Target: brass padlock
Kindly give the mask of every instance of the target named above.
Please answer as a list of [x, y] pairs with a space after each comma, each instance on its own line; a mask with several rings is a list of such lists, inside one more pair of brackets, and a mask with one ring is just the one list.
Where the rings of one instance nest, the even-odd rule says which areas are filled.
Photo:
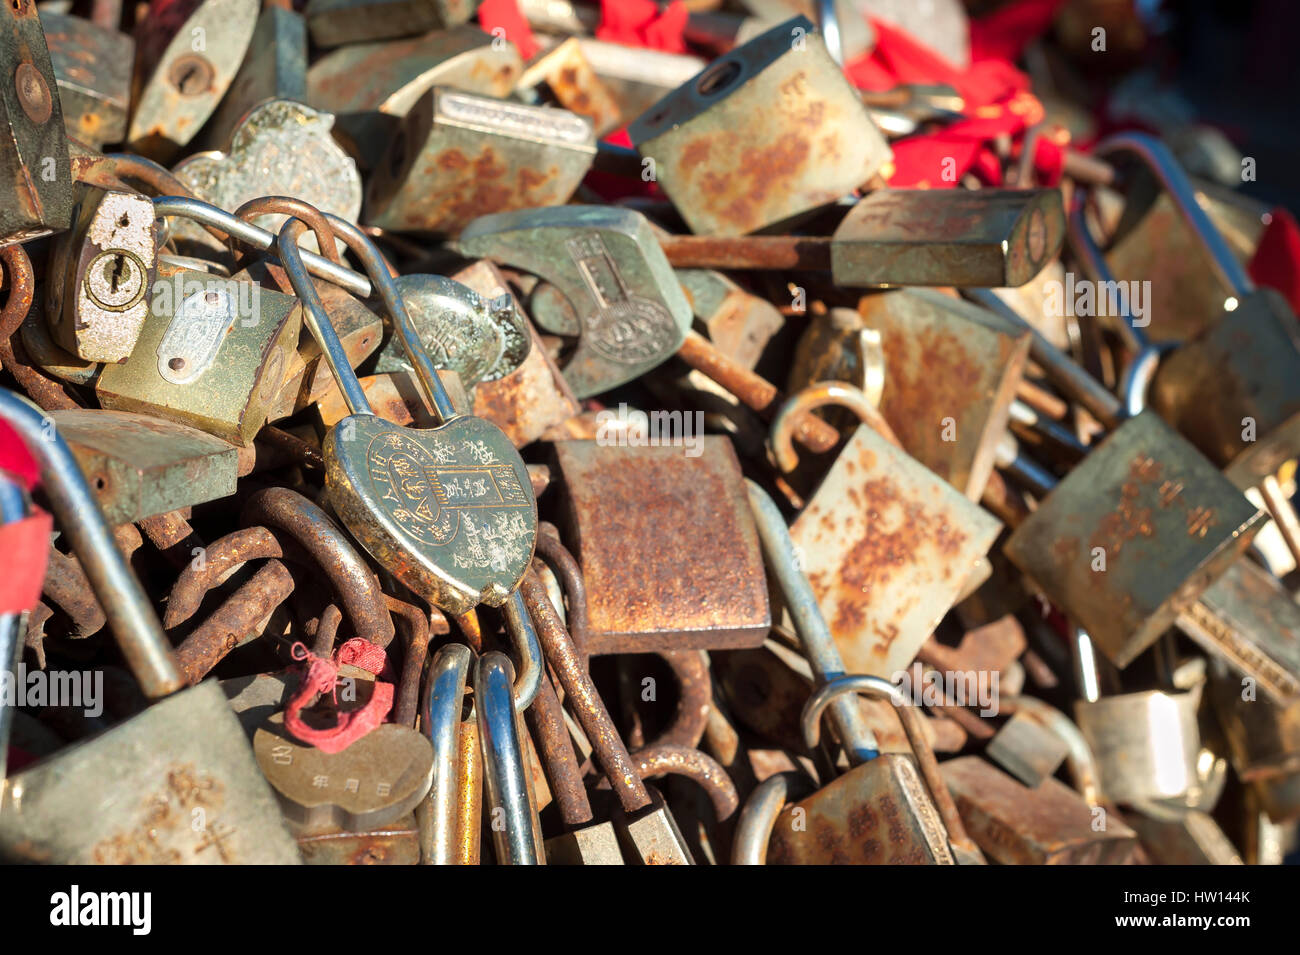
[[[257, 767], [244, 734], [215, 680], [186, 689], [150, 600], [114, 545], [112, 535], [74, 458], [58, 432], [48, 433], [42, 414], [10, 391], [0, 391], [0, 415], [16, 430], [40, 464], [43, 482], [61, 529], [71, 541], [129, 666], [145, 696], [159, 702], [90, 741], [68, 748], [3, 781], [0, 817], [0, 854], [15, 861], [108, 864], [113, 863], [282, 864], [299, 862], [297, 847], [282, 824], [274, 797]], [[108, 785], [85, 785], [96, 778], [110, 780]]]
[[369, 180], [365, 222], [391, 231], [455, 235], [478, 216], [521, 209], [563, 205], [572, 196], [589, 168], [596, 151], [595, 137], [590, 120], [568, 110], [525, 105], [451, 89], [433, 88], [412, 106]]
[[350, 44], [331, 51], [312, 64], [307, 73], [309, 105], [338, 116], [335, 132], [366, 171], [375, 169], [404, 117], [428, 90], [436, 85], [499, 98], [509, 95], [523, 67], [518, 51], [513, 43], [499, 41], [475, 27], [464, 25], [404, 39]]
[[742, 235], [782, 223], [829, 205], [867, 183], [892, 156], [861, 101], [807, 18], [795, 17], [712, 62], [702, 73], [657, 103], [629, 127], [629, 135], [641, 156], [652, 161], [653, 176], [695, 234]]
[[126, 138], [130, 150], [161, 162], [171, 161], [194, 137], [210, 117], [230, 85], [248, 49], [257, 20], [258, 4], [255, 0], [154, 0], [137, 29], [135, 70], [132, 99], [133, 111]]
[[849, 671], [892, 676], [908, 667], [947, 609], [957, 600], [979, 559], [986, 555], [1002, 524], [903, 451], [861, 392], [841, 383], [821, 383], [788, 400], [773, 423], [771, 444], [779, 467], [789, 473], [798, 461], [789, 434], [794, 413], [833, 403], [850, 408], [866, 422], [859, 426], [790, 528], [791, 536], [799, 550], [809, 579]]
[[143, 411], [196, 427], [245, 448], [261, 428], [291, 366], [302, 325], [302, 310], [296, 298], [254, 285], [183, 269], [159, 278], [149, 302], [150, 310], [133, 354], [123, 363], [105, 366], [95, 386], [100, 405], [113, 410]]
[[[770, 627], [770, 612], [757, 534], [748, 509], [740, 467], [728, 438], [695, 434], [696, 447], [650, 446], [604, 446], [598, 441], [558, 441], [554, 443], [555, 475], [564, 482], [560, 523], [580, 562], [587, 592], [586, 654], [598, 654], [677, 649], [719, 649], [760, 646]], [[684, 540], [673, 540], [665, 550], [662, 529], [669, 520], [710, 529], [695, 547]]]
[[59, 93], [65, 126], [69, 135], [94, 148], [123, 141], [126, 135], [131, 86], [131, 71], [136, 46], [129, 35], [83, 18], [43, 10], [40, 16]]
[[465, 227], [456, 246], [463, 255], [493, 259], [501, 264], [530, 272], [542, 278], [549, 293], [544, 303], [541, 291], [535, 290], [528, 306], [531, 316], [543, 330], [578, 337], [578, 344], [562, 371], [577, 397], [583, 398], [621, 385], [666, 361], [681, 345], [692, 320], [689, 304], [645, 217], [631, 210], [606, 206], [565, 206], [485, 216]]
[[68, 144], [57, 85], [36, 5], [32, 0], [19, 0], [5, 5], [0, 18], [0, 55], [11, 78], [0, 85], [0, 121], [3, 125], [3, 143], [0, 147], [0, 172], [8, 190], [0, 204], [0, 245], [26, 241], [68, 228], [72, 219], [74, 196]]
[[156, 254], [153, 206], [147, 197], [135, 193], [106, 190], [78, 183], [72, 227], [57, 238], [52, 246], [46, 305], [53, 340], [66, 351], [88, 362], [118, 363], [130, 358], [149, 312], [156, 269]]

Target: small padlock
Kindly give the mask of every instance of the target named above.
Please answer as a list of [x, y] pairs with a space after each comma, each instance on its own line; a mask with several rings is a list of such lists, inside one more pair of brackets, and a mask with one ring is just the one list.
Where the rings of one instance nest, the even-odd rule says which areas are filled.
[[795, 17], [712, 62], [702, 73], [659, 101], [629, 127], [629, 134], [640, 155], [653, 163], [653, 176], [694, 233], [704, 235], [742, 235], [793, 219], [829, 205], [867, 183], [892, 156], [859, 97], [806, 17]]
[[72, 218], [74, 200], [68, 141], [55, 76], [36, 4], [31, 0], [16, 0], [4, 6], [0, 30], [0, 48], [10, 79], [0, 85], [0, 121], [3, 125], [3, 144], [0, 148], [0, 172], [8, 190], [0, 205], [0, 246], [26, 241], [69, 228]]

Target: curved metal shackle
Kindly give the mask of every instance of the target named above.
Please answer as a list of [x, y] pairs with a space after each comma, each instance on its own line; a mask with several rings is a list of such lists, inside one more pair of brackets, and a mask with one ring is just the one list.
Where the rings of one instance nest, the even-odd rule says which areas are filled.
[[1064, 742], [1067, 748], [1066, 760], [1075, 786], [1084, 800], [1091, 806], [1101, 805], [1101, 794], [1100, 777], [1095, 758], [1085, 737], [1078, 727], [1065, 713], [1034, 697], [1024, 696], [1002, 697], [1002, 704], [1008, 709], [1023, 710], [1039, 724], [1053, 733]]
[[504, 809], [505, 826], [492, 825], [493, 840], [499, 864], [534, 865], [542, 863], [533, 825], [534, 812], [529, 793], [522, 744], [518, 728], [513, 690], [514, 674], [509, 658], [500, 652], [490, 652], [480, 657], [475, 668], [474, 686], [485, 773], [491, 807]]
[[[1110, 283], [1115, 281], [1114, 276], [1088, 226], [1087, 215], [1088, 200], [1091, 194], [1088, 186], [1080, 185], [1075, 188], [1067, 218], [1067, 234], [1070, 247], [1085, 272], [1092, 281]], [[1128, 350], [1140, 353], [1150, 350], [1151, 343], [1143, 328], [1135, 325], [1129, 314], [1121, 314], [1115, 327]]]
[[806, 744], [813, 750], [820, 740], [820, 718], [826, 708], [837, 700], [860, 693], [887, 700], [895, 706], [916, 759], [918, 769], [953, 845], [962, 847], [977, 857], [980, 851], [967, 833], [939, 768], [937, 760], [926, 737], [919, 713], [899, 687], [881, 677], [857, 674], [838, 677], [817, 689], [806, 702], [801, 715], [802, 733]]
[[[776, 579], [814, 677], [820, 682], [830, 682], [844, 675], [844, 664], [806, 576], [796, 562], [793, 542], [780, 511], [765, 491], [751, 480], [746, 479], [746, 488], [764, 556]], [[832, 704], [832, 716], [851, 765], [860, 764], [876, 757], [878, 750], [874, 736], [865, 721], [856, 700], [841, 697]]]
[[811, 781], [801, 773], [785, 772], [775, 774], [764, 781], [753, 790], [743, 807], [734, 833], [731, 860], [733, 865], [764, 865], [771, 836], [778, 818], [787, 803], [810, 794], [814, 790]]
[[769, 440], [777, 466], [784, 472], [791, 472], [798, 465], [798, 456], [793, 443], [796, 420], [804, 413], [826, 405], [839, 405], [853, 411], [864, 425], [870, 427], [895, 446], [902, 447], [892, 429], [863, 390], [845, 382], [835, 381], [821, 381], [808, 386], [786, 400], [772, 420]]
[[457, 862], [458, 803], [459, 793], [459, 743], [464, 695], [473, 652], [463, 644], [450, 642], [438, 650], [431, 662], [420, 710], [424, 732], [431, 742], [434, 754], [433, 781], [431, 792], [432, 851], [429, 863], [439, 865], [451, 865]]
[[39, 463], [42, 481], [55, 517], [82, 566], [129, 668], [147, 697], [159, 698], [180, 690], [186, 685], [149, 597], [119, 551], [101, 509], [76, 460], [52, 420], [9, 389], [0, 389], [0, 417], [11, 425]]
[[835, 0], [818, 0], [816, 8], [818, 28], [822, 36], [828, 52], [834, 61], [842, 67], [844, 58], [842, 40]]

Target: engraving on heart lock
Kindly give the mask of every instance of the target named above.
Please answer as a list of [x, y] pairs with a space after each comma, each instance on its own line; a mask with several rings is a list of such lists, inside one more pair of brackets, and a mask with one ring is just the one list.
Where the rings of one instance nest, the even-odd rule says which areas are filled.
[[281, 260], [304, 307], [310, 329], [317, 338], [351, 412], [330, 431], [324, 443], [327, 500], [344, 523], [375, 560], [436, 607], [460, 615], [480, 603], [498, 607], [510, 601], [532, 558], [537, 519], [536, 504], [522, 459], [504, 433], [485, 419], [457, 413], [416, 333], [397, 288], [384, 269], [377, 251], [356, 227], [331, 217], [337, 233], [359, 257], [380, 293], [417, 376], [442, 423], [432, 430], [401, 428], [373, 414], [298, 253], [296, 241], [306, 225], [293, 218], [280, 231], [278, 246]]

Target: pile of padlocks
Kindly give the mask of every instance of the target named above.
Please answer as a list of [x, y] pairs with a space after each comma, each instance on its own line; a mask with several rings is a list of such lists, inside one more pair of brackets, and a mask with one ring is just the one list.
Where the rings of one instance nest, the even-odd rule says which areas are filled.
[[[1300, 812], [1300, 609], [1282, 582], [1300, 557], [1300, 522], [1290, 506], [1300, 445], [1300, 336], [1291, 304], [1247, 269], [1271, 217], [1255, 202], [1202, 178], [1223, 149], [1173, 132], [1114, 134], [1082, 152], [1027, 84], [983, 105], [959, 84], [905, 82], [878, 91], [845, 65], [891, 44], [956, 64], [970, 57], [967, 21], [957, 0], [880, 22], [855, 4], [677, 3], [609, 36], [620, 4], [380, 0], [156, 0], [148, 7], [11, 0], [0, 7], [0, 365], [0, 782], [0, 859], [36, 862], [650, 864], [1271, 862], [1290, 850]], [[924, 149], [939, 151], [931, 181], [901, 175]], [[1057, 43], [1088, 29], [1061, 13]], [[651, 41], [675, 24], [678, 50]]]

